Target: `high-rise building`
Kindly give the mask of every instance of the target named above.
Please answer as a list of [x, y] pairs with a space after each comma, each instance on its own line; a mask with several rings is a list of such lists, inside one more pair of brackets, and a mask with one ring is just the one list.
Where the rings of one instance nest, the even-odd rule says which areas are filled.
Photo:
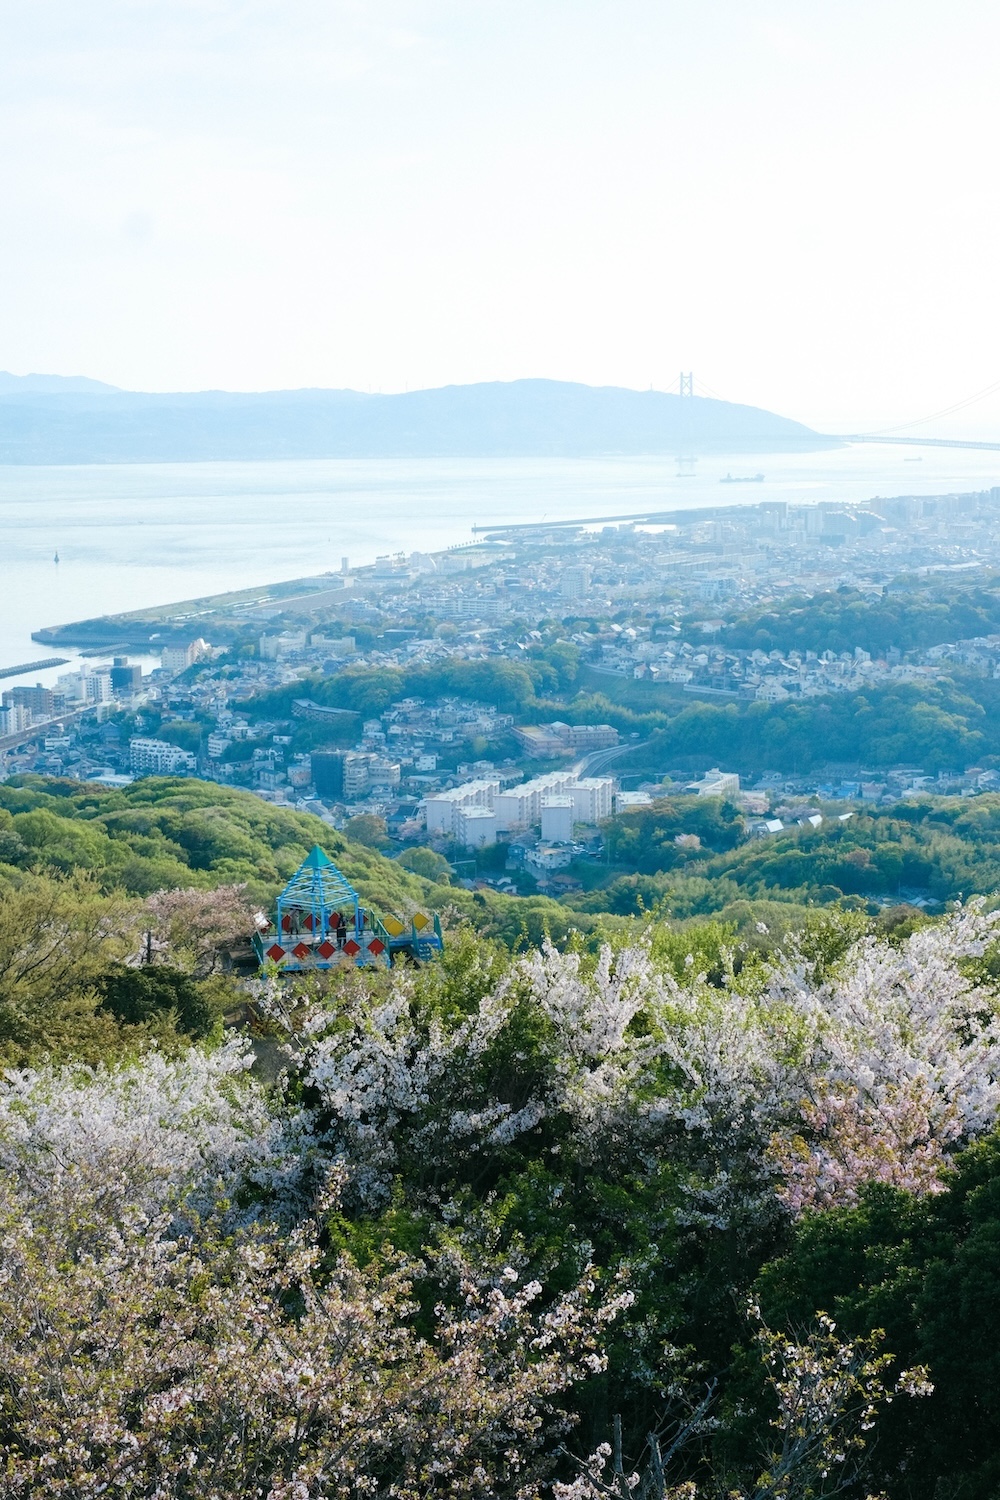
[[581, 823], [594, 825], [611, 816], [614, 781], [609, 776], [600, 778], [583, 778], [568, 790], [574, 801], [574, 821]]
[[32, 687], [20, 685], [2, 692], [2, 702], [4, 706], [12, 706], [26, 708], [32, 716], [39, 719], [51, 717], [56, 710], [56, 694], [39, 683]]
[[223, 731], [215, 730], [208, 735], [207, 742], [207, 752], [210, 759], [220, 759], [232, 743], [231, 737]]
[[584, 597], [589, 590], [591, 582], [591, 569], [587, 565], [579, 564], [563, 569], [560, 576], [560, 593], [564, 598], [577, 599]]
[[276, 635], [262, 634], [259, 640], [258, 649], [261, 660], [279, 660], [302, 652], [306, 645], [306, 631], [286, 631]]
[[129, 663], [127, 657], [115, 657], [110, 674], [111, 686], [114, 693], [131, 693], [141, 689], [142, 671], [141, 666]]
[[311, 754], [312, 778], [318, 797], [332, 800], [340, 800], [344, 794], [344, 767], [345, 753], [341, 751], [318, 751]]
[[369, 788], [369, 768], [372, 757], [364, 753], [347, 751], [344, 756], [343, 769], [343, 797], [348, 801], [361, 796]]

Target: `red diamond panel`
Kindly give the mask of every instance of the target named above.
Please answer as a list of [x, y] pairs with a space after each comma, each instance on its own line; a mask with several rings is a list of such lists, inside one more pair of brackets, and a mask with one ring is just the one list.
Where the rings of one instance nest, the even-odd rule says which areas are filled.
[[285, 950], [277, 944], [273, 944], [266, 952], [266, 956], [273, 962], [277, 962], [285, 956]]
[[311, 932], [313, 930], [314, 920], [312, 914], [309, 913], [305, 916], [303, 924], [306, 930]]
[[376, 937], [369, 942], [368, 951], [373, 954], [377, 955], [384, 951], [384, 944]]
[[311, 950], [307, 944], [300, 942], [293, 950], [293, 955], [301, 961], [310, 955]]
[[336, 946], [328, 941], [325, 941], [318, 946], [316, 951], [324, 960], [328, 960], [336, 953]]
[[281, 920], [281, 930], [287, 933], [291, 932], [292, 928], [292, 922], [291, 918], [288, 914], [284, 914]]
[[343, 951], [353, 957], [357, 955], [361, 950], [357, 942], [352, 938], [345, 943]]

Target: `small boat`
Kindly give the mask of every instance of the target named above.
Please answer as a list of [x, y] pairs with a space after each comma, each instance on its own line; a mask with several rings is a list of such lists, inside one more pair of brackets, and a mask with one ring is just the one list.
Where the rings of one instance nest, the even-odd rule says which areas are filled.
[[58, 551], [56, 551], [54, 557], [54, 563], [57, 564], [60, 562]]
[[730, 472], [719, 481], [723, 483], [738, 483], [763, 482], [765, 477], [763, 473], [758, 473], [751, 476], [733, 476]]

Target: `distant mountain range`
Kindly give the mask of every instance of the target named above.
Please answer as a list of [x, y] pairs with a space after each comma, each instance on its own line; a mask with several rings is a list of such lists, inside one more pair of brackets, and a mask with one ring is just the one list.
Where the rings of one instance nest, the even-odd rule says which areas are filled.
[[402, 457], [525, 457], [769, 452], [826, 448], [837, 442], [794, 421], [754, 407], [698, 397], [534, 379], [455, 386], [390, 395], [316, 389], [254, 393], [209, 392], [165, 394], [127, 392], [80, 377], [0, 374], [0, 464], [57, 464]]

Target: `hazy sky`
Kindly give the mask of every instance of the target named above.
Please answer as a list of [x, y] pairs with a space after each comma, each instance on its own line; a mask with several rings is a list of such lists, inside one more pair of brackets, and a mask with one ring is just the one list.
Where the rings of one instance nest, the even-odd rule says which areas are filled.
[[[907, 421], [951, 405], [1000, 379], [1000, 179], [995, 160], [1000, 131], [1000, 7], [992, 0], [422, 0], [0, 0], [0, 369], [92, 375], [134, 389], [348, 386], [381, 390], [533, 375], [667, 389], [689, 368], [701, 390], [766, 406], [832, 431]], [[934, 428], [1000, 436], [1000, 393]]]

